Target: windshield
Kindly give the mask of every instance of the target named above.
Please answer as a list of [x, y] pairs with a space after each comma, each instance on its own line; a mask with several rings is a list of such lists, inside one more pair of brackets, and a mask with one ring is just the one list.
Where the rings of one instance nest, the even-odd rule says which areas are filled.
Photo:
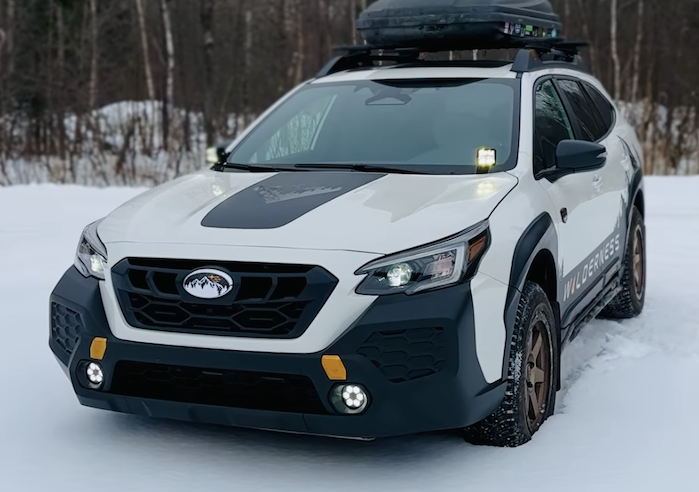
[[355, 165], [396, 166], [416, 172], [435, 174], [475, 174], [478, 170], [476, 158], [480, 149], [495, 149], [496, 165], [489, 170], [495, 172], [514, 168], [518, 125], [519, 81], [514, 79], [449, 79], [445, 80], [429, 80], [354, 81], [337, 83], [309, 84], [289, 98], [255, 128], [229, 156], [228, 163], [242, 165], [264, 165], [282, 168], [303, 165]]

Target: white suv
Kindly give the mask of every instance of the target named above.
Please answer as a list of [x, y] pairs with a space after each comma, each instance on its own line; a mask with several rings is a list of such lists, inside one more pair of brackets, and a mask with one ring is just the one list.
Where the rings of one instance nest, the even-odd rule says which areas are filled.
[[470, 442], [507, 446], [525, 444], [554, 410], [562, 348], [594, 317], [629, 318], [643, 309], [645, 288], [644, 199], [641, 150], [636, 136], [598, 81], [587, 73], [567, 47], [521, 51], [515, 61], [427, 62], [409, 52], [376, 53], [362, 47], [330, 63], [323, 72], [279, 101], [229, 147], [227, 162], [148, 191], [85, 229], [74, 264], [52, 293], [50, 347], [70, 378], [82, 405], [127, 413], [273, 430], [362, 439], [459, 428]]

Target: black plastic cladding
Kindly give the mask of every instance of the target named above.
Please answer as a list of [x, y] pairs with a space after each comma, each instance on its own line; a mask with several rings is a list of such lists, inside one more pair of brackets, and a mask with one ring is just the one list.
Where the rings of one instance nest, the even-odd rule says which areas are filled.
[[68, 358], [71, 356], [85, 331], [81, 314], [67, 307], [52, 301], [51, 306], [51, 318], [52, 340], [63, 349]]
[[[89, 360], [89, 343], [79, 343], [71, 358], [62, 361], [72, 375], [73, 387], [81, 404], [91, 407], [144, 416], [243, 427], [283, 430], [294, 432], [351, 437], [384, 437], [459, 428], [483, 419], [498, 407], [504, 394], [505, 384], [501, 381], [491, 385], [484, 380], [476, 354], [473, 304], [468, 283], [407, 298], [403, 295], [389, 296], [377, 300], [328, 350], [315, 354], [253, 353], [168, 346], [129, 342], [117, 339], [110, 332], [100, 299], [98, 281], [81, 277], [75, 268], [70, 268], [52, 293], [51, 299], [80, 313], [85, 321], [88, 337], [103, 336], [108, 339], [108, 349], [102, 363], [106, 370], [105, 388], [100, 392], [84, 386], [76, 375], [84, 361]], [[241, 371], [254, 378], [256, 373], [272, 374], [272, 378], [283, 379], [289, 375], [305, 376], [311, 379], [327, 414], [248, 409], [117, 395], [111, 393], [114, 369], [119, 360], [162, 364], [175, 367], [175, 376], [179, 367], [210, 368], [205, 375], [193, 373], [200, 383], [219, 383], [222, 371], [228, 381], [232, 375], [227, 371]], [[367, 358], [356, 352], [374, 332], [420, 329], [441, 326], [445, 335], [446, 361], [439, 373], [400, 383], [392, 382]], [[340, 355], [354, 380], [369, 387], [373, 402], [367, 414], [349, 417], [336, 415], [327, 398], [335, 382], [329, 381], [319, 360], [323, 353]], [[52, 351], [60, 356], [62, 349], [52, 342]], [[315, 405], [312, 393], [304, 404]], [[268, 405], [263, 393], [260, 405]]]
[[[510, 354], [510, 341], [513, 337], [516, 320], [516, 316], [521, 296], [521, 292], [526, 281], [528, 273], [538, 253], [544, 250], [550, 251], [554, 258], [558, 258], [558, 238], [553, 221], [548, 214], [544, 213], [534, 220], [525, 231], [516, 246], [514, 253], [508, 292], [504, 315], [508, 342], [506, 345], [503, 369], [503, 374], [507, 374]], [[560, 309], [557, 301], [552, 307], [557, 317]], [[556, 331], [560, 344], [560, 327]]]

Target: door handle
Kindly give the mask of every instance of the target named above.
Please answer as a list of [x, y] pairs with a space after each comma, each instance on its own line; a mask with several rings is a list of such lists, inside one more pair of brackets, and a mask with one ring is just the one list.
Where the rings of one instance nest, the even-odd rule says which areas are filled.
[[601, 176], [595, 175], [593, 179], [593, 186], [594, 190], [598, 193], [601, 191], [602, 187], [603, 181]]

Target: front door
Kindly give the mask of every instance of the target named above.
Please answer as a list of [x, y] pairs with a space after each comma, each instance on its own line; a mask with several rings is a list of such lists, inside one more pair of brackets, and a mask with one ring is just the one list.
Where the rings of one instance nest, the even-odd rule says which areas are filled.
[[[604, 169], [598, 171], [572, 174], [553, 181], [545, 178], [538, 180], [552, 200], [556, 213], [553, 218], [558, 231], [559, 243], [559, 296], [564, 329], [594, 297], [600, 288], [598, 284], [611, 262], [611, 251], [621, 247], [610, 234], [609, 217], [615, 215], [613, 211], [606, 209]], [[534, 174], [556, 166], [556, 149], [561, 140], [574, 140], [580, 127], [579, 122], [570, 116], [570, 107], [552, 77], [539, 80], [536, 90], [535, 134], [534, 151]]]

